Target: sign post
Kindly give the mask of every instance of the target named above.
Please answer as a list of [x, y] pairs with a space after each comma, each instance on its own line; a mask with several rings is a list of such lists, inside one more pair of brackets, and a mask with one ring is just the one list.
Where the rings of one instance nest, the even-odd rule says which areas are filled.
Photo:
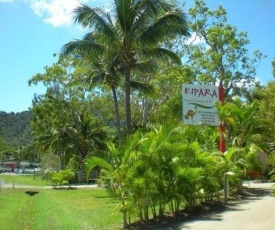
[[183, 123], [191, 125], [202, 125], [215, 126], [220, 127], [220, 144], [219, 142], [221, 152], [225, 152], [225, 146], [223, 137], [223, 133], [225, 129], [224, 124], [220, 122], [218, 111], [214, 103], [220, 101], [222, 104], [224, 101], [224, 92], [222, 87], [211, 86], [205, 85], [183, 84], [182, 86], [183, 108]]

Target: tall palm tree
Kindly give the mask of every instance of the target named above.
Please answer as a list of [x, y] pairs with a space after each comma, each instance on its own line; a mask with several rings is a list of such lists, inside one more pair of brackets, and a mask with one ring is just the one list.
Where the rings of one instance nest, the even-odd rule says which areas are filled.
[[[121, 142], [121, 129], [119, 107], [119, 98], [117, 94], [117, 89], [121, 87], [121, 73], [117, 69], [115, 63], [108, 61], [113, 59], [108, 56], [104, 55], [101, 57], [89, 57], [83, 55], [79, 56], [75, 63], [77, 65], [84, 67], [83, 73], [79, 76], [74, 78], [70, 83], [71, 87], [82, 82], [91, 89], [91, 88], [101, 85], [107, 86], [111, 90], [114, 103], [114, 110], [117, 132], [118, 141]], [[155, 91], [153, 86], [148, 83], [143, 81], [139, 81], [131, 80], [131, 88], [140, 92], [145, 96], [150, 97], [155, 95]], [[142, 70], [146, 69], [146, 67], [149, 62], [145, 63], [138, 63], [135, 70], [139, 71], [139, 68], [143, 68]], [[151, 65], [155, 63], [150, 62]]]
[[124, 77], [125, 103], [125, 110], [127, 129], [127, 133], [131, 134], [131, 87], [131, 73], [139, 61], [149, 61], [153, 59], [171, 60], [175, 63], [180, 64], [180, 58], [170, 50], [163, 48], [163, 42], [177, 37], [182, 35], [189, 36], [185, 15], [182, 11], [173, 5], [168, 4], [168, 1], [162, 0], [114, 0], [114, 6], [111, 15], [103, 9], [88, 6], [84, 4], [75, 9], [75, 22], [76, 22], [92, 31], [88, 33], [80, 40], [72, 41], [63, 46], [62, 51], [65, 55], [76, 52], [88, 54], [92, 56], [97, 56], [110, 54], [113, 59], [108, 61], [116, 64], [117, 69], [121, 72]]
[[121, 130], [119, 110], [118, 102], [117, 89], [120, 84], [121, 79], [119, 73], [116, 68], [114, 62], [108, 61], [113, 59], [106, 55], [98, 56], [92, 56], [83, 54], [77, 58], [76, 64], [84, 67], [83, 74], [77, 78], [73, 78], [75, 79], [70, 83], [71, 85], [78, 84], [80, 81], [87, 85], [90, 89], [93, 87], [100, 85], [107, 85], [111, 90], [113, 98], [114, 104], [114, 108], [116, 124], [118, 139], [120, 143], [121, 137]]

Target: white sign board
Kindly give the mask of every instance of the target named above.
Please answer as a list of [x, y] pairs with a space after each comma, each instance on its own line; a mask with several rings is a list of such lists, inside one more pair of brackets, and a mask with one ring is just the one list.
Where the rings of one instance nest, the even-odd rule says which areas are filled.
[[219, 87], [213, 86], [200, 85], [186, 84], [182, 85], [183, 109], [183, 123], [191, 125], [205, 125], [218, 126], [220, 125], [220, 121], [217, 109], [214, 104], [214, 103], [219, 101], [220, 99], [219, 91]]

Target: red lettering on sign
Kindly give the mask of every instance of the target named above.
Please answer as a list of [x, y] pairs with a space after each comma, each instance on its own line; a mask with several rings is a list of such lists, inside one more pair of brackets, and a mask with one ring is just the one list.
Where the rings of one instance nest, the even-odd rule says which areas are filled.
[[185, 94], [191, 94], [197, 97], [202, 97], [209, 96], [213, 98], [214, 97], [218, 97], [217, 93], [215, 89], [211, 90], [212, 89], [207, 89], [199, 88], [201, 89], [193, 88], [187, 88], [186, 86], [185, 90]]

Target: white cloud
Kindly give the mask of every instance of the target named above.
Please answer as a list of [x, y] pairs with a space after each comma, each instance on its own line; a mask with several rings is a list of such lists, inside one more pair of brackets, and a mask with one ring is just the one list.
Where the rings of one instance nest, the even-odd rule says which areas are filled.
[[[103, 7], [110, 4], [110, 0], [55, 0], [24, 0], [38, 16], [42, 18], [44, 22], [49, 24], [55, 27], [66, 26], [70, 26], [73, 22], [73, 10], [77, 7], [82, 3], [86, 4], [90, 3], [90, 5], [98, 6]], [[14, 1], [12, 0], [3, 0], [6, 1]]]
[[196, 46], [198, 45], [205, 48], [207, 50], [209, 50], [211, 47], [207, 44], [205, 39], [199, 34], [198, 34], [195, 32], [193, 32], [190, 37], [186, 40], [184, 41], [185, 45]]
[[[73, 22], [73, 11], [76, 7], [80, 5], [80, 1], [78, 0], [30, 0], [25, 2], [30, 5], [30, 6], [33, 11], [40, 17], [42, 18], [44, 22], [49, 24], [55, 27], [66, 26], [71, 25]], [[89, 1], [87, 0], [82, 0], [81, 3], [86, 3]]]
[[111, 0], [0, 0], [0, 3], [24, 2], [26, 4], [33, 10], [35, 14], [39, 16], [44, 22], [51, 25], [55, 27], [68, 26], [73, 23], [73, 10], [77, 7], [82, 3], [84, 4], [88, 4], [92, 6], [96, 6], [106, 8], [106, 9], [110, 8]]
[[199, 35], [197, 33], [193, 32], [191, 35], [185, 42], [186, 45], [192, 45], [205, 44], [205, 42], [204, 38], [203, 38]]

